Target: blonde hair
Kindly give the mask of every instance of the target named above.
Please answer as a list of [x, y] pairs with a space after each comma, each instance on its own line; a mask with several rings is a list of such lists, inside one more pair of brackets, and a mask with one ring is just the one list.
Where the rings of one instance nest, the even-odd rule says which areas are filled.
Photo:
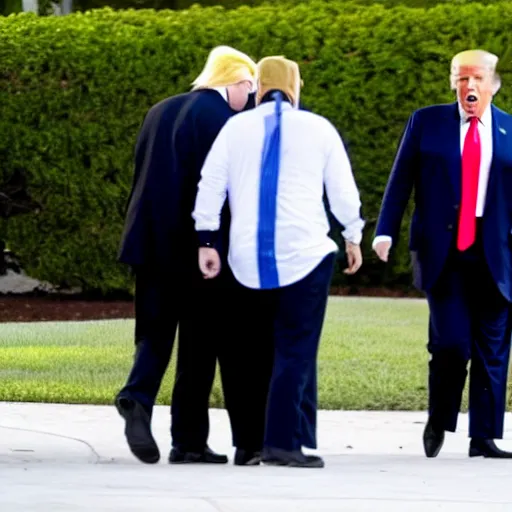
[[461, 66], [480, 66], [488, 70], [493, 76], [495, 93], [499, 90], [501, 83], [499, 77], [496, 73], [496, 68], [499, 60], [497, 56], [487, 51], [478, 49], [476, 50], [466, 50], [455, 55], [452, 59], [450, 73], [450, 85], [452, 90], [456, 89], [457, 80], [459, 76], [459, 70]]
[[257, 65], [249, 56], [235, 49], [228, 46], [216, 46], [210, 53], [203, 69], [199, 76], [192, 82], [193, 89], [219, 87], [229, 86], [245, 80], [250, 81], [255, 87], [257, 75]]

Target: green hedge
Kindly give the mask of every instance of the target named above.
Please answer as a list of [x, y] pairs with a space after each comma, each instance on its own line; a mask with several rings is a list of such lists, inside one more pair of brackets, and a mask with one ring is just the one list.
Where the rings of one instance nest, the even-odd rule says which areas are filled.
[[[19, 257], [30, 275], [65, 285], [81, 285], [88, 289], [107, 291], [131, 289], [132, 282], [126, 269], [115, 261], [132, 174], [132, 157], [135, 138], [144, 115], [151, 105], [169, 95], [185, 91], [202, 66], [210, 48], [219, 44], [231, 44], [257, 59], [270, 54], [283, 54], [300, 62], [305, 84], [302, 101], [312, 110], [330, 118], [339, 129], [347, 145], [361, 192], [368, 226], [364, 240], [365, 265], [359, 275], [349, 279], [338, 273], [334, 282], [372, 285], [410, 283], [409, 259], [406, 248], [407, 220], [403, 225], [403, 241], [385, 272], [370, 250], [375, 220], [399, 138], [411, 110], [428, 104], [453, 100], [448, 81], [449, 60], [455, 52], [470, 47], [483, 47], [502, 56], [512, 32], [512, 5], [508, 2], [492, 5], [442, 5], [429, 10], [403, 8], [385, 9], [380, 5], [350, 10], [342, 3], [320, 2], [292, 7], [266, 6], [225, 11], [221, 8], [195, 8], [185, 11], [113, 11], [108, 9], [61, 17], [39, 18], [28, 13], [0, 19], [0, 187], [15, 171], [27, 175], [30, 195], [43, 206], [40, 212], [0, 221], [0, 236]], [[508, 73], [504, 70], [504, 85], [495, 102], [503, 108], [512, 107]]]
[[13, 13], [21, 12], [22, 10], [22, 0], [0, 0], [0, 15], [7, 15]]
[[[126, 9], [130, 8], [143, 9], [187, 9], [194, 5], [198, 4], [202, 6], [220, 6], [231, 9], [246, 5], [245, 6], [253, 7], [265, 4], [295, 5], [299, 3], [309, 4], [308, 0], [74, 0], [73, 5], [75, 10], [83, 11], [87, 10], [100, 8], [108, 6], [117, 9]], [[479, 0], [342, 0], [345, 4], [355, 3], [366, 6], [378, 3], [388, 7], [394, 7], [400, 5], [411, 7], [429, 8], [439, 4], [446, 3], [459, 4], [472, 3]], [[503, 0], [482, 0], [478, 3], [487, 4], [495, 3]]]

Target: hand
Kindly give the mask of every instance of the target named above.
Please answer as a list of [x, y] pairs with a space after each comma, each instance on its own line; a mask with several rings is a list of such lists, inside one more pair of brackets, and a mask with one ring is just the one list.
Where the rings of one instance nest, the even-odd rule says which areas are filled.
[[386, 262], [388, 261], [389, 253], [391, 246], [391, 242], [387, 241], [383, 241], [376, 244], [374, 249], [376, 253], [381, 261]]
[[362, 255], [361, 250], [359, 245], [346, 241], [345, 244], [345, 248], [347, 256], [348, 268], [344, 270], [344, 273], [351, 275], [356, 273], [362, 264]]
[[211, 279], [216, 277], [219, 273], [221, 269], [221, 263], [219, 255], [216, 249], [211, 248], [207, 247], [201, 247], [199, 250], [199, 267], [205, 279]]

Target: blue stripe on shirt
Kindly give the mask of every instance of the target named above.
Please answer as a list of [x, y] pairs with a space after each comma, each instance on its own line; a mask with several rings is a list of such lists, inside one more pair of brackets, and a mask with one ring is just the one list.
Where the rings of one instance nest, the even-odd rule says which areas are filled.
[[282, 101], [281, 93], [275, 93], [276, 105], [274, 114], [265, 118], [265, 135], [260, 176], [260, 186], [258, 232], [258, 264], [260, 283], [261, 288], [265, 289], [279, 287], [279, 282], [275, 250], [275, 235], [277, 200], [280, 157], [280, 152]]

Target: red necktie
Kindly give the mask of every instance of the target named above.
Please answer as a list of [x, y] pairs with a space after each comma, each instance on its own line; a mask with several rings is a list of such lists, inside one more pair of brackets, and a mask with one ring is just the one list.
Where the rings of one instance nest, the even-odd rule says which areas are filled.
[[476, 231], [476, 208], [479, 176], [481, 153], [480, 139], [478, 129], [478, 118], [472, 117], [470, 120], [470, 126], [465, 138], [462, 156], [462, 196], [459, 223], [458, 232], [457, 247], [460, 251], [464, 251], [474, 243]]

